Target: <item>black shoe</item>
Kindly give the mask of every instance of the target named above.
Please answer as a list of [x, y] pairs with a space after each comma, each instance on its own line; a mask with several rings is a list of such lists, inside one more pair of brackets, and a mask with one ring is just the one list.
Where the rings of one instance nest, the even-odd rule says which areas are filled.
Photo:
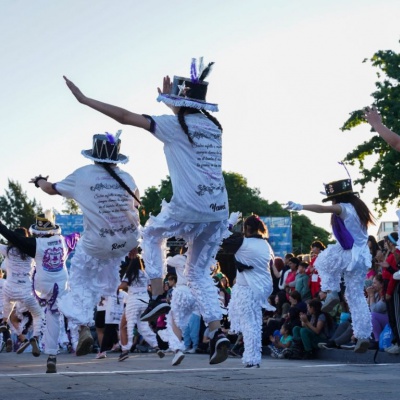
[[210, 359], [209, 364], [216, 364], [224, 362], [228, 357], [228, 353], [230, 346], [230, 341], [226, 337], [224, 333], [219, 328], [210, 341]]
[[47, 368], [46, 373], [55, 373], [57, 372], [56, 363], [56, 356], [49, 356], [47, 360]]
[[25, 350], [30, 344], [29, 340], [27, 339], [25, 339], [20, 345], [16, 352], [18, 354], [22, 354]]
[[0, 333], [3, 333], [7, 331], [8, 329], [7, 323], [3, 322], [1, 323], [0, 324]]
[[9, 338], [8, 340], [7, 338], [6, 345], [6, 352], [12, 352], [13, 350], [13, 342], [11, 338]]
[[251, 369], [260, 368], [260, 365], [258, 364], [248, 364], [244, 367], [247, 369]]
[[34, 337], [30, 339], [29, 343], [31, 344], [32, 348], [32, 355], [35, 357], [39, 357], [41, 352], [40, 353], [40, 348], [39, 348], [37, 339]]
[[90, 328], [86, 326], [83, 326], [80, 331], [79, 334], [79, 340], [76, 349], [76, 356], [81, 356], [89, 354], [93, 349], [93, 347], [94, 341], [90, 331]]
[[122, 351], [118, 359], [119, 362], [126, 360], [128, 357], [129, 359], [129, 353], [126, 349], [126, 351]]
[[149, 301], [148, 306], [144, 312], [142, 314], [140, 318], [140, 321], [156, 321], [159, 316], [163, 314], [167, 314], [168, 313], [170, 309], [170, 305], [164, 301], [162, 301], [162, 296], [160, 295], [155, 299], [153, 301], [153, 299]]

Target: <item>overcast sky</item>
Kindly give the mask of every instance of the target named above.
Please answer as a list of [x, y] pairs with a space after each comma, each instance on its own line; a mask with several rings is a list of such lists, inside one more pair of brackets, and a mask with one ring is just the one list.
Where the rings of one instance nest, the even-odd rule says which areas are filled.
[[[345, 133], [339, 130], [351, 111], [371, 103], [377, 71], [362, 61], [378, 50], [391, 49], [399, 53], [400, 25], [400, 2], [396, 0], [258, 0], [148, 1], [130, 0], [0, 0], [0, 73], [2, 85], [0, 100], [1, 144], [0, 194], [4, 193], [9, 178], [20, 182], [31, 198], [35, 197], [46, 208], [62, 209], [61, 197], [44, 195], [27, 181], [37, 174], [50, 175], [51, 182], [61, 180], [75, 169], [88, 163], [80, 154], [81, 150], [91, 148], [92, 135], [106, 131], [114, 132], [121, 128], [118, 123], [78, 103], [68, 91], [62, 78], [64, 74], [76, 83], [86, 95], [127, 108], [135, 112], [156, 115], [170, 112], [155, 100], [164, 75], [189, 76], [191, 57], [205, 56], [205, 62], [216, 61], [209, 79], [208, 101], [219, 103], [220, 111], [216, 116], [224, 128], [223, 169], [241, 174], [248, 179], [249, 186], [259, 188], [264, 199], [285, 203], [290, 200], [302, 203], [320, 203], [323, 183], [348, 177], [337, 162], [371, 135], [367, 124]], [[122, 167], [134, 176], [141, 192], [151, 186], [158, 186], [168, 173], [161, 144], [146, 132], [133, 127], [123, 127], [121, 152], [130, 156], [130, 162]], [[306, 213], [314, 223], [330, 231], [329, 216]], [[369, 206], [377, 188], [371, 184], [362, 197]], [[397, 219], [392, 209], [382, 219], [387, 220]], [[358, 169], [354, 167], [349, 169], [352, 179], [358, 178]]]

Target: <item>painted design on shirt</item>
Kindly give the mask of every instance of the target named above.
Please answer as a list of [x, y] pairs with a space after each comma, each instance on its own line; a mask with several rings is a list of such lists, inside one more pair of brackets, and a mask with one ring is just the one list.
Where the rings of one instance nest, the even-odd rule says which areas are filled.
[[116, 229], [110, 228], [101, 228], [99, 233], [101, 237], [106, 237], [107, 235], [114, 236], [118, 233], [126, 234], [130, 232], [132, 232], [132, 233], [136, 231], [135, 225], [133, 224], [131, 224], [127, 226], [120, 226], [122, 227]]
[[93, 191], [98, 191], [106, 189], [106, 190], [111, 189], [117, 189], [121, 188], [120, 184], [118, 183], [108, 184], [102, 183], [98, 183], [95, 185], [90, 187], [90, 190]]
[[42, 265], [44, 270], [48, 272], [57, 272], [63, 269], [64, 261], [64, 251], [62, 247], [53, 247], [45, 250]]
[[218, 185], [211, 184], [208, 186], [209, 185], [200, 184], [197, 186], [198, 190], [199, 191], [195, 191], [197, 195], [202, 196], [206, 193], [210, 194], [210, 195], [214, 194], [214, 191], [217, 191], [224, 192], [225, 188], [225, 185], [221, 183]]

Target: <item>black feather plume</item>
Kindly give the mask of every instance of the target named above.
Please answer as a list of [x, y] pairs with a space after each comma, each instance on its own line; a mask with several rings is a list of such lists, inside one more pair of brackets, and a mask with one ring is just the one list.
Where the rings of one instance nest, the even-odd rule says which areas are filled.
[[214, 63], [215, 62], [210, 62], [207, 66], [203, 71], [200, 76], [199, 79], [200, 82], [204, 80], [209, 74], [211, 71], [212, 67]]

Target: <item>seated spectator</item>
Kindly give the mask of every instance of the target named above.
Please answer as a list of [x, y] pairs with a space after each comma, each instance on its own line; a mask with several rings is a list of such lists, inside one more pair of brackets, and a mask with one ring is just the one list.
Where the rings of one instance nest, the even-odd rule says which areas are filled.
[[387, 306], [386, 301], [384, 295], [384, 289], [382, 274], [378, 273], [380, 274], [375, 275], [373, 279], [372, 285], [367, 288], [366, 291], [368, 296], [367, 300], [371, 311], [371, 314], [373, 330], [374, 342], [379, 342], [379, 338], [380, 334], [388, 322]]
[[290, 269], [286, 276], [284, 284], [284, 288], [288, 294], [295, 290], [295, 281], [299, 264], [300, 264], [300, 260], [295, 257], [291, 257], [288, 263]]
[[309, 265], [308, 263], [303, 261], [299, 264], [296, 277], [295, 278], [295, 291], [299, 292], [303, 301], [305, 301], [311, 299], [311, 293], [309, 285], [309, 277], [306, 273], [306, 269], [307, 269]]
[[279, 257], [275, 257], [271, 267], [271, 274], [273, 282], [273, 290], [272, 295], [276, 294], [281, 290], [279, 286], [280, 279], [285, 272], [285, 265], [283, 259]]
[[307, 313], [307, 305], [303, 300], [302, 302], [302, 298], [299, 292], [295, 290], [296, 291], [291, 292], [289, 296], [289, 301], [292, 307], [296, 307], [297, 308], [303, 313]]
[[308, 314], [300, 313], [300, 319], [302, 323], [302, 327], [293, 327], [293, 339], [297, 344], [301, 343], [304, 349], [304, 354], [303, 358], [307, 359], [311, 359], [315, 357], [315, 351], [318, 347], [318, 343], [325, 341], [329, 338], [333, 327], [332, 319], [330, 315], [321, 311], [322, 304], [319, 300], [313, 299], [307, 304]]
[[316, 260], [318, 256], [326, 247], [322, 242], [318, 241], [314, 241], [311, 245], [311, 253], [312, 257], [308, 267], [306, 270], [306, 274], [309, 275], [310, 279], [309, 284], [312, 298], [316, 298], [318, 294], [321, 289], [321, 280], [318, 274], [318, 272], [314, 266]]
[[269, 347], [271, 351], [271, 358], [284, 358], [283, 350], [290, 347], [292, 343], [293, 339], [292, 332], [292, 327], [290, 323], [284, 323], [280, 330], [280, 335], [270, 336], [270, 340], [272, 344]]

